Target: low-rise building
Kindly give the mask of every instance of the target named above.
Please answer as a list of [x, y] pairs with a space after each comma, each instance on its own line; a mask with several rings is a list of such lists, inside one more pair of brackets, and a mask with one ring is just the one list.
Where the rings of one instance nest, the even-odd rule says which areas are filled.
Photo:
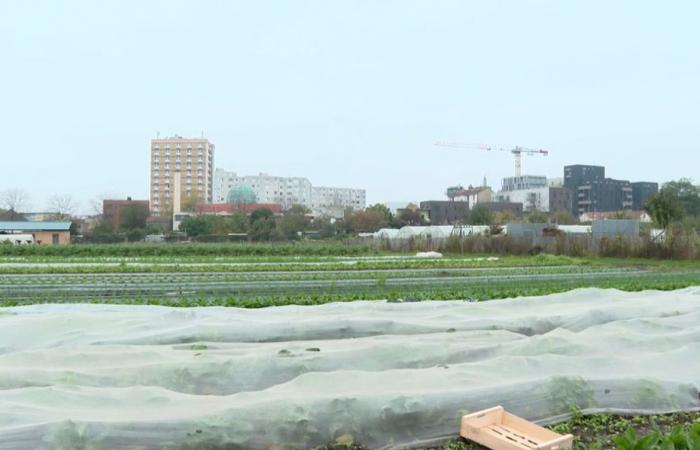
[[555, 187], [545, 186], [535, 188], [504, 191], [498, 192], [495, 196], [495, 202], [505, 202], [522, 203], [524, 212], [531, 212], [535, 211], [548, 212], [571, 211], [572, 194], [569, 189], [561, 187]]
[[34, 243], [38, 245], [65, 245], [70, 244], [70, 232], [71, 222], [45, 221], [4, 221], [0, 223], [0, 234], [7, 235], [31, 235]]
[[456, 202], [464, 202], [468, 203], [470, 209], [473, 209], [478, 203], [488, 203], [492, 201], [493, 192], [490, 187], [484, 186], [475, 188], [470, 186], [469, 188], [455, 193], [453, 195], [453, 200]]
[[138, 210], [138, 214], [144, 218], [144, 223], [149, 214], [149, 200], [133, 200], [130, 196], [125, 200], [103, 200], [103, 220], [111, 224], [114, 231], [119, 231], [123, 224], [123, 217], [124, 211], [132, 208]]
[[461, 201], [426, 201], [420, 202], [420, 212], [428, 217], [430, 225], [452, 225], [464, 222], [469, 212], [469, 202]]
[[221, 204], [205, 204], [197, 206], [197, 213], [205, 215], [232, 215], [239, 212], [249, 215], [256, 210], [261, 209], [267, 209], [276, 215], [281, 215], [283, 212], [281, 205], [272, 203], [240, 203], [236, 204], [232, 203], [223, 203]]

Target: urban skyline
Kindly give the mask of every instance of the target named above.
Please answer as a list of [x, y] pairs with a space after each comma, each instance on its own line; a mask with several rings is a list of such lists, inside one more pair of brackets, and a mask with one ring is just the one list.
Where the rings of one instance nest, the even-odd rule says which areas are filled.
[[[367, 190], [367, 204], [406, 198], [440, 198], [445, 185], [476, 183], [485, 176], [493, 181], [512, 174], [510, 155], [433, 148], [435, 140], [451, 140], [497, 146], [523, 146], [550, 150], [549, 156], [524, 158], [524, 173], [553, 176], [566, 164], [604, 165], [619, 178], [662, 182], [694, 175], [685, 169], [699, 163], [695, 105], [700, 101], [697, 79], [700, 40], [692, 19], [700, 6], [689, 1], [681, 10], [629, 1], [543, 4], [530, 2], [475, 3], [449, 1], [443, 2], [389, 2], [356, 3], [273, 2], [270, 8], [254, 2], [211, 5], [182, 2], [126, 2], [98, 4], [88, 1], [12, 3], [2, 5], [0, 41], [8, 70], [0, 76], [7, 88], [2, 93], [3, 158], [25, 155], [33, 176], [15, 170], [3, 175], [0, 189], [17, 188], [28, 190], [35, 210], [45, 208], [44, 200], [55, 193], [72, 194], [86, 212], [88, 201], [103, 191], [118, 197], [146, 198], [149, 189], [146, 144], [157, 133], [207, 137], [217, 145], [217, 165], [245, 174], [264, 173], [303, 176], [320, 185], [358, 186]], [[180, 63], [194, 56], [196, 64]]]
[[[172, 170], [160, 184], [174, 183], [174, 174], [179, 171], [179, 162], [176, 166], [177, 150], [182, 144], [183, 158], [186, 158], [187, 146], [199, 143], [205, 143], [207, 158], [207, 164], [198, 170], [205, 172], [205, 203], [216, 203], [220, 201], [221, 193], [217, 195], [216, 176], [216, 171], [222, 171], [236, 176], [236, 172], [229, 172], [213, 163], [215, 145], [213, 140], [201, 133], [201, 137], [188, 137], [175, 133], [171, 136], [162, 137], [159, 131], [156, 138], [150, 138], [149, 153], [149, 166], [147, 183], [149, 187], [142, 197], [130, 194], [139, 190], [130, 190], [123, 194], [112, 191], [102, 190], [97, 196], [103, 199], [123, 199], [128, 197], [148, 199], [151, 203], [151, 210], [154, 210], [154, 197], [156, 201], [156, 207], [153, 215], [158, 215], [158, 203], [163, 204], [163, 189], [154, 193], [154, 181], [156, 182], [155, 188], [158, 189], [158, 178], [154, 178], [154, 163], [156, 164], [155, 170], [158, 170], [158, 155], [161, 159], [161, 165], [164, 170], [163, 153], [168, 142], [172, 144], [172, 154], [166, 159], [173, 164]], [[294, 174], [270, 174], [260, 171], [255, 175], [238, 175], [242, 179], [247, 178], [251, 179], [262, 176], [271, 178], [308, 180], [307, 176]], [[559, 168], [560, 173], [553, 176], [548, 174], [535, 174], [528, 172], [528, 162], [536, 158], [525, 158], [522, 177], [531, 177], [563, 181], [562, 168]], [[417, 197], [417, 201], [445, 200], [445, 190], [449, 185], [442, 186], [426, 186], [426, 191], [440, 192], [432, 197], [424, 195]], [[97, 200], [93, 198], [88, 200], [88, 204], [82, 205], [77, 198], [73, 200], [76, 207], [76, 215], [89, 215], [94, 213], [94, 206], [89, 205]], [[185, 202], [187, 198], [197, 187], [186, 187], [186, 178], [187, 166], [183, 165], [182, 169], [181, 202]], [[487, 183], [493, 190], [494, 194], [499, 193], [503, 190], [502, 182], [516, 178], [512, 175], [505, 175], [496, 182]], [[395, 199], [382, 199], [375, 201], [366, 200], [373, 197], [365, 193], [363, 205], [360, 209], [373, 204], [381, 204], [396, 203]], [[25, 210], [35, 212], [48, 211], [48, 208], [34, 207], [34, 199], [28, 191], [21, 189], [29, 195]], [[569, 163], [562, 167], [577, 165], [609, 167], [604, 164]], [[347, 188], [337, 188], [343, 190], [368, 192], [358, 185]], [[479, 185], [475, 180], [466, 180], [453, 185]], [[660, 186], [666, 181], [672, 180], [657, 181], [653, 180], [642, 180], [645, 182], [656, 183]], [[506, 156], [500, 159], [512, 165], [512, 160]], [[505, 201], [504, 196], [496, 196], [497, 201]], [[321, 189], [335, 189], [329, 187], [317, 186]], [[283, 202], [277, 202], [284, 207], [289, 207]], [[160, 151], [154, 160], [155, 151]], [[488, 163], [489, 159], [485, 159], [484, 164]], [[303, 200], [300, 204], [307, 206]], [[50, 199], [43, 199], [45, 203]], [[175, 142], [179, 140], [180, 146]], [[486, 176], [482, 180], [487, 181]], [[405, 194], [402, 198], [408, 198]]]

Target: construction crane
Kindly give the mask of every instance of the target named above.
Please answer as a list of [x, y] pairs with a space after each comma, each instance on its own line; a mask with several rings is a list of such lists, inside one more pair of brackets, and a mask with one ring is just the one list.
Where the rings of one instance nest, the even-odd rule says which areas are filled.
[[522, 154], [533, 155], [541, 154], [546, 157], [549, 153], [549, 150], [534, 149], [517, 146], [511, 149], [494, 147], [476, 144], [469, 144], [450, 142], [435, 142], [435, 146], [452, 148], [467, 149], [508, 152], [514, 154], [515, 164], [515, 176], [520, 177], [522, 174]]

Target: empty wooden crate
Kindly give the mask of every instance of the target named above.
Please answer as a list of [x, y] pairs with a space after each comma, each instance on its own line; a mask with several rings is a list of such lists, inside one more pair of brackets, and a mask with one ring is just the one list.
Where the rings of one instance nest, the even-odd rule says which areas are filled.
[[571, 449], [573, 440], [572, 434], [563, 436], [505, 411], [503, 407], [498, 406], [462, 417], [460, 436], [495, 450], [550, 450]]

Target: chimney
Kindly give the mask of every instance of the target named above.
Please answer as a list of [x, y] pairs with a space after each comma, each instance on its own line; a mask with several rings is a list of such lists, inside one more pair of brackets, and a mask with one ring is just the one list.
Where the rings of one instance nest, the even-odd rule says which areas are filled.
[[173, 202], [173, 214], [181, 212], [181, 175], [179, 171], [174, 172]]

